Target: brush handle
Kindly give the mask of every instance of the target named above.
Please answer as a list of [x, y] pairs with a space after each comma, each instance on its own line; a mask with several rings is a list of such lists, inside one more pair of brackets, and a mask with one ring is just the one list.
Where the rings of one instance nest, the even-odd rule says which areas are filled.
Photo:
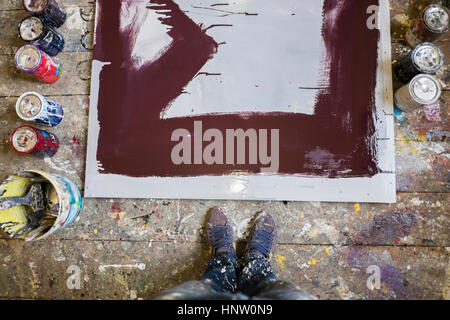
[[14, 196], [16, 197], [8, 197], [0, 198], [0, 210], [4, 210], [12, 208], [18, 206], [22, 205], [26, 205], [30, 203], [28, 197]]

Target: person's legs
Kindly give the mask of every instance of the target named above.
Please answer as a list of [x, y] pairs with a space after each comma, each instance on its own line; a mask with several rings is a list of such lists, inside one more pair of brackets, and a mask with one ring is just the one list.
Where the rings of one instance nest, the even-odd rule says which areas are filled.
[[262, 282], [276, 279], [269, 261], [270, 254], [273, 250], [276, 244], [277, 232], [275, 224], [272, 217], [267, 212], [261, 212], [257, 216], [251, 229], [247, 248], [239, 264], [239, 290], [248, 295], [254, 295], [255, 291]]
[[214, 289], [220, 292], [227, 292], [234, 293], [237, 283], [235, 268], [236, 266], [236, 252], [234, 247], [232, 226], [229, 224], [228, 219], [224, 212], [221, 208], [215, 207], [210, 210], [210, 216], [206, 228], [206, 234], [208, 243], [210, 247], [212, 257], [205, 273], [200, 280], [212, 285]]
[[237, 281], [235, 269], [236, 263], [236, 254], [233, 242], [233, 231], [223, 210], [217, 207], [210, 209], [210, 215], [206, 227], [206, 231], [207, 241], [210, 247], [211, 253], [211, 258], [204, 274], [198, 281], [189, 281], [179, 286], [163, 291], [152, 299], [232, 299], [234, 297], [230, 295], [236, 291]]

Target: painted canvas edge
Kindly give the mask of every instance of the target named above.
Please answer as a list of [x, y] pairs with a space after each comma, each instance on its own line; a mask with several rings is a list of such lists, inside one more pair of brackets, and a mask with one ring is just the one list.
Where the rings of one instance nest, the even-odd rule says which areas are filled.
[[[157, 177], [137, 178], [111, 174], [99, 174], [98, 162], [96, 158], [99, 128], [97, 104], [99, 89], [99, 76], [104, 63], [94, 60], [92, 69], [88, 140], [84, 197], [89, 198], [165, 198], [198, 199], [251, 200], [322, 201], [345, 202], [396, 203], [395, 154], [394, 136], [391, 55], [390, 17], [389, 0], [380, 0], [380, 32], [379, 61], [377, 73], [377, 85], [376, 100], [378, 164], [382, 172], [370, 178], [346, 178], [334, 179], [280, 176], [259, 176], [255, 175], [244, 177], [232, 176], [212, 177], [206, 176], [186, 178], [164, 178]], [[96, 6], [95, 30], [96, 30], [99, 13]], [[189, 189], [180, 187], [180, 179], [182, 179], [184, 185], [189, 185]], [[123, 188], [124, 184], [133, 185], [133, 188]]]

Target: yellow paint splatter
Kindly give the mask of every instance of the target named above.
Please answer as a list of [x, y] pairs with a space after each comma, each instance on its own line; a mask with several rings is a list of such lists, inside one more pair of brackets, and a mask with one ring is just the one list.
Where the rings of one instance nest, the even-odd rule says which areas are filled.
[[277, 262], [280, 266], [282, 270], [283, 269], [285, 268], [284, 261], [286, 261], [286, 257], [285, 257], [281, 255], [277, 254], [278, 255], [273, 255], [277, 258]]
[[318, 232], [314, 231], [313, 232], [310, 228], [309, 230], [309, 235], [310, 233], [311, 237], [317, 237], [318, 236]]
[[232, 244], [234, 249], [236, 250], [236, 243], [233, 242]]
[[304, 213], [302, 211], [299, 216], [301, 218], [305, 217], [304, 216]]
[[312, 258], [314, 259], [308, 260], [307, 264], [308, 262], [308, 265], [315, 265], [317, 261], [315, 260], [317, 259]]
[[360, 204], [358, 203], [357, 202], [354, 206], [355, 213], [356, 215], [359, 211], [360, 213]]
[[269, 256], [269, 260], [270, 262], [273, 256], [272, 252], [270, 252]]
[[329, 248], [325, 248], [325, 253], [326, 251], [327, 255], [330, 255], [330, 249]]
[[115, 274], [117, 275], [114, 275], [114, 279], [119, 283], [126, 287], [127, 287], [127, 282], [123, 276], [119, 274]]
[[93, 234], [95, 234], [99, 233], [98, 232], [97, 228], [96, 230], [95, 228], [93, 232], [95, 233]]
[[396, 146], [396, 151], [399, 153], [410, 153], [420, 155], [420, 150], [416, 149], [412, 143], [411, 141], [407, 140], [402, 137], [398, 135], [396, 138], [397, 141], [401, 141], [403, 143], [397, 143]]

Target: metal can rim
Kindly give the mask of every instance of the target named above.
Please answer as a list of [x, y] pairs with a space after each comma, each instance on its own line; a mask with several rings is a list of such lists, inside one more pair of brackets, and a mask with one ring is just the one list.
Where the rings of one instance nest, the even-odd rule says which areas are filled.
[[[16, 112], [17, 114], [22, 120], [27, 121], [32, 121], [36, 119], [40, 116], [43, 111], [44, 101], [43, 96], [38, 93], [29, 91], [31, 92], [26, 92], [19, 97], [16, 103]], [[31, 118], [25, 118], [20, 111], [20, 104], [25, 97], [30, 95], [34, 95], [38, 97], [41, 103], [41, 109], [37, 115]]]
[[[442, 91], [441, 86], [439, 82], [434, 76], [427, 74], [419, 74], [414, 77], [410, 82], [408, 86], [409, 91], [412, 98], [417, 102], [423, 105], [431, 104], [437, 101], [440, 97], [442, 93]], [[431, 80], [436, 84], [437, 90], [436, 96], [430, 101], [425, 101], [421, 99], [416, 95], [412, 89], [413, 83], [420, 77], [425, 77]]]
[[27, 154], [31, 153], [35, 149], [36, 145], [31, 149], [28, 152], [18, 151], [14, 145], [14, 141], [13, 139], [16, 132], [20, 129], [25, 127], [31, 129], [35, 134], [38, 138], [38, 135], [37, 130], [33, 127], [29, 125], [23, 125], [16, 128], [11, 135], [10, 142], [11, 140], [11, 145], [14, 151], [20, 154]]
[[[15, 56], [15, 63], [19, 70], [29, 73], [35, 71], [40, 65], [42, 61], [42, 53], [40, 49], [37, 46], [30, 44], [26, 45], [25, 45], [18, 49]], [[21, 68], [17, 62], [18, 57], [20, 52], [24, 50], [25, 47], [32, 47], [36, 49], [36, 50], [39, 54], [39, 61], [36, 66], [31, 69], [23, 69], [22, 66]]]
[[[413, 64], [421, 73], [428, 74], [433, 74], [437, 72], [443, 65], [445, 56], [440, 48], [436, 45], [427, 41], [416, 46], [413, 51], [411, 55], [411, 59]], [[441, 58], [440, 60], [440, 64], [432, 71], [425, 71], [421, 70], [417, 64], [415, 62], [414, 56], [421, 47], [425, 46], [426, 45], [432, 46], [435, 50], [436, 49], [439, 54]]]
[[[41, 18], [40, 17], [31, 15], [21, 20], [18, 25], [18, 34], [21, 39], [26, 42], [31, 42], [35, 41], [41, 37], [45, 30], [45, 25]], [[39, 20], [41, 23], [43, 27], [41, 33], [35, 38], [31, 40], [27, 40], [23, 39], [23, 38], [20, 31], [21, 30], [21, 26], [24, 21], [31, 18], [34, 18]]]
[[49, 3], [49, 0], [45, 0], [45, 4], [42, 10], [40, 11], [33, 11], [29, 10], [27, 6], [25, 5], [25, 1], [27, 0], [22, 0], [23, 8], [24, 6], [25, 10], [33, 14], [41, 14], [47, 7]]
[[421, 18], [425, 27], [431, 32], [436, 34], [440, 34], [444, 33], [449, 30], [450, 25], [448, 24], [447, 23], [447, 27], [441, 31], [432, 30], [427, 24], [425, 19], [424, 18], [426, 12], [429, 8], [433, 7], [437, 7], [441, 8], [448, 13], [446, 9], [438, 4], [431, 4], [424, 8], [422, 13]]

